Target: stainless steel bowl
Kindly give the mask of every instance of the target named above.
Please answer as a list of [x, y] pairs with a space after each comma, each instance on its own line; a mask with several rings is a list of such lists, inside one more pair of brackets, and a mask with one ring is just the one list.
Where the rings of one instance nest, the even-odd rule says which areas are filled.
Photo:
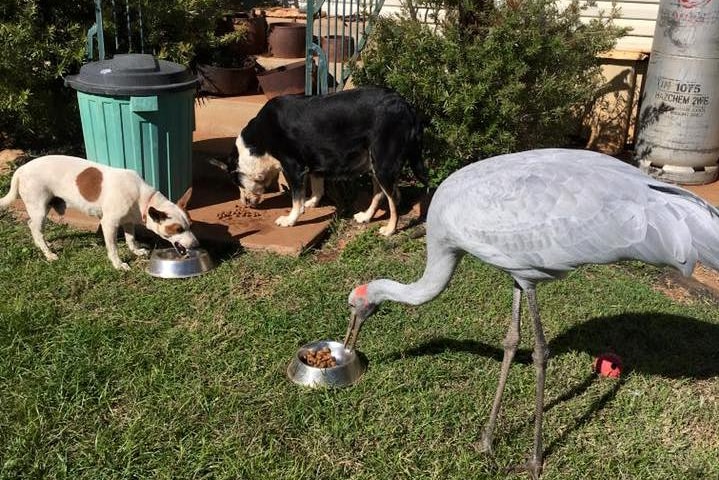
[[[337, 387], [350, 385], [358, 381], [365, 369], [365, 365], [355, 350], [346, 349], [342, 342], [330, 341], [315, 341], [301, 347], [291, 360], [287, 370], [287, 374], [290, 380], [297, 384], [312, 387], [326, 386]], [[309, 350], [318, 350], [324, 347], [329, 347], [332, 355], [336, 360], [336, 366], [327, 368], [319, 368], [308, 365], [305, 361], [306, 355]]]
[[188, 250], [187, 255], [182, 257], [174, 248], [153, 249], [146, 271], [153, 276], [163, 278], [186, 278], [201, 275], [213, 268], [213, 263], [209, 255], [206, 250], [199, 248]]

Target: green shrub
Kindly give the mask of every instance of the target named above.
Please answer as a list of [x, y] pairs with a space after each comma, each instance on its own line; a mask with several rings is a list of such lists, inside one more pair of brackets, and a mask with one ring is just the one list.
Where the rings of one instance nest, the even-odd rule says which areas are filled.
[[[145, 52], [153, 54], [160, 58], [186, 65], [190, 65], [198, 53], [198, 50], [213, 42], [218, 20], [231, 6], [233, 2], [229, 0], [166, 0], [160, 1], [143, 2], [142, 10]], [[114, 36], [114, 26], [107, 9], [105, 16], [109, 21], [106, 29], [109, 36]], [[139, 45], [138, 33], [135, 27], [134, 32], [134, 44]], [[126, 33], [121, 30], [120, 37], [127, 37]]]
[[[64, 76], [78, 72], [85, 58], [87, 30], [95, 21], [93, 0], [25, 0], [20, 2], [3, 0], [0, 4], [0, 45], [4, 46], [0, 65], [0, 148], [11, 145], [36, 151], [80, 146], [82, 142], [80, 121], [75, 90], [64, 86]], [[217, 20], [228, 8], [237, 7], [237, 0], [176, 0], [146, 1], [142, 2], [143, 33], [145, 52], [183, 64], [189, 64], [195, 58], [198, 48], [213, 41]], [[123, 2], [116, 2], [117, 16], [112, 15], [112, 2], [105, 0], [103, 6], [105, 45], [108, 57], [115, 53], [115, 30], [120, 41], [118, 52], [126, 53], [128, 36]], [[139, 51], [138, 13], [131, 9], [133, 52]], [[131, 7], [135, 7], [138, 2], [131, 2]]]
[[92, 22], [92, 2], [54, 0], [28, 0], [20, 2], [4, 2], [0, 8], [0, 45], [4, 46], [0, 65], [0, 147], [10, 144], [36, 149], [64, 143], [76, 143], [80, 137], [79, 119], [72, 90], [63, 86], [63, 75], [79, 67], [84, 51], [84, 32]]
[[516, 0], [495, 8], [474, 3], [474, 8], [452, 9], [439, 29], [410, 17], [379, 19], [367, 49], [363, 53], [363, 65], [354, 71], [355, 83], [389, 86], [405, 96], [427, 119], [425, 150], [434, 183], [440, 181], [453, 171], [479, 158], [530, 148], [566, 145], [572, 135], [578, 131], [577, 110], [590, 100], [601, 82], [597, 53], [611, 49], [623, 30], [611, 26], [612, 14], [585, 24], [580, 21], [580, 6], [576, 0], [566, 10], [561, 10], [550, 0]]

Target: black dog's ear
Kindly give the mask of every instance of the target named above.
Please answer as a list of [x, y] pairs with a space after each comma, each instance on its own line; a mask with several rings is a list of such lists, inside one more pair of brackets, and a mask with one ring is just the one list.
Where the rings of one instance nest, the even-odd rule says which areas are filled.
[[228, 173], [233, 172], [237, 167], [239, 159], [239, 152], [236, 145], [233, 145], [233, 149], [227, 157], [223, 158], [209, 158], [209, 163], [219, 168]]
[[214, 158], [210, 158], [207, 162], [225, 172], [228, 172], [229, 167], [227, 161]]
[[152, 220], [156, 223], [160, 223], [160, 222], [169, 218], [167, 214], [165, 212], [158, 210], [151, 206], [148, 210], [148, 214]]
[[235, 143], [232, 150], [226, 159], [225, 162], [229, 171], [236, 170], [239, 160], [239, 151]]

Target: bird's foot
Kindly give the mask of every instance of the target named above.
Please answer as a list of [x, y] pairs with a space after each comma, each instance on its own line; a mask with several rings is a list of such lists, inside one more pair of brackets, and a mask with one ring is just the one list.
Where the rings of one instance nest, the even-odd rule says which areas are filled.
[[531, 459], [523, 464], [514, 466], [509, 468], [508, 470], [515, 473], [524, 471], [528, 472], [532, 480], [539, 480], [542, 473], [543, 465], [543, 461], [535, 459]]
[[492, 435], [486, 432], [482, 433], [481, 441], [475, 443], [475, 447], [477, 451], [484, 454], [493, 455], [492, 444]]

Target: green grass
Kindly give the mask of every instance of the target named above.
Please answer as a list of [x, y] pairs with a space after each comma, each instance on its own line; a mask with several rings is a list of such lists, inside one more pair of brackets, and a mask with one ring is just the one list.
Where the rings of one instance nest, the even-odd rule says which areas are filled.
[[[418, 308], [386, 303], [364, 328], [357, 346], [369, 360], [369, 369], [357, 386], [336, 390], [306, 390], [287, 381], [284, 371], [297, 347], [316, 338], [341, 338], [347, 325], [347, 293], [357, 284], [383, 275], [408, 282], [420, 276], [424, 263], [424, 242], [402, 234], [388, 241], [371, 229], [354, 238], [336, 258], [310, 253], [298, 259], [251, 253], [224, 254], [217, 268], [205, 276], [179, 281], [154, 280], [143, 272], [144, 260], [132, 260], [130, 273], [112, 270], [101, 240], [91, 234], [51, 225], [47, 235], [61, 259], [49, 264], [32, 244], [27, 227], [0, 213], [0, 478], [74, 479], [472, 479], [518, 478], [505, 469], [524, 460], [531, 447], [534, 385], [529, 321], [524, 325], [521, 349], [512, 370], [495, 438], [495, 455], [491, 459], [475, 450], [495, 389], [502, 354], [501, 345], [510, 315], [511, 281], [507, 276], [470, 258], [463, 260], [448, 289], [434, 301]], [[677, 303], [652, 288], [661, 270], [635, 263], [581, 268], [562, 281], [540, 286], [538, 294], [552, 357], [548, 366], [544, 479], [714, 479], [719, 469], [719, 307], [711, 298], [698, 297], [688, 303]], [[625, 359], [625, 375], [618, 381], [597, 378], [590, 373], [594, 355], [613, 350]], [[324, 249], [329, 251], [348, 228], [341, 221]], [[131, 256], [121, 243], [123, 259]]]

